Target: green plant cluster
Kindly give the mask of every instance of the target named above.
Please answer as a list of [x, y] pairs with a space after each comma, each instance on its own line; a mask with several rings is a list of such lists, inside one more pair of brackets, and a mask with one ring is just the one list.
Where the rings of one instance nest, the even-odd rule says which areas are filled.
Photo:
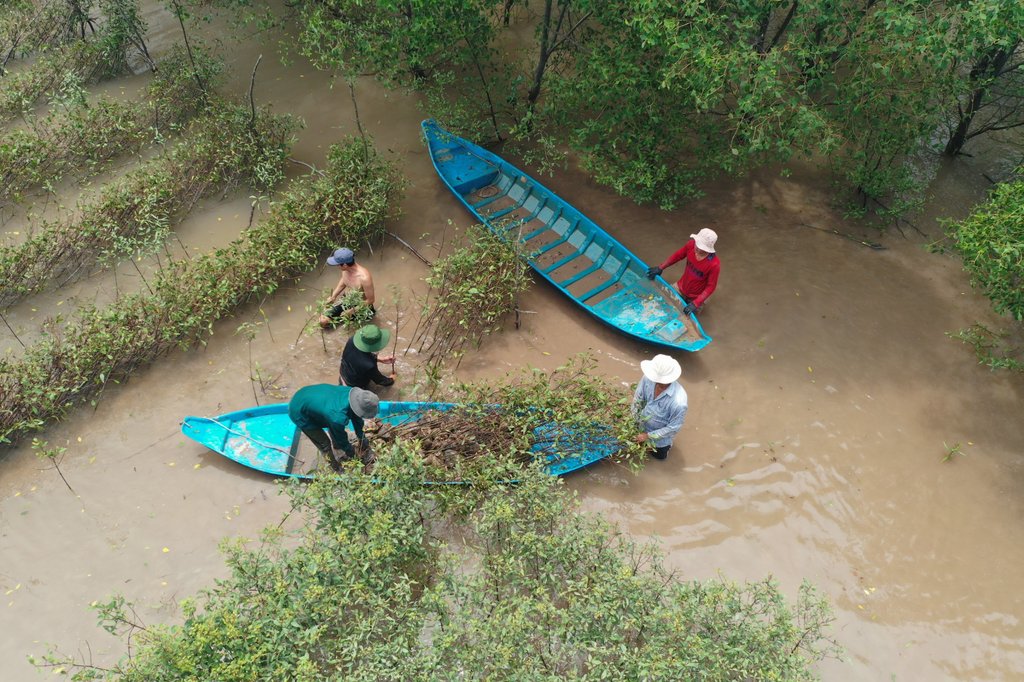
[[478, 347], [484, 336], [499, 329], [503, 318], [515, 309], [518, 297], [530, 284], [525, 262], [513, 244], [497, 237], [484, 226], [476, 225], [467, 231], [468, 244], [433, 264], [427, 281], [431, 288], [425, 303], [420, 325], [413, 336], [427, 364], [437, 366], [449, 359], [456, 359], [456, 367], [468, 349]]
[[71, 10], [71, 4], [65, 0], [7, 0], [0, 9], [0, 75], [3, 75], [7, 66], [12, 60], [32, 54], [44, 48], [58, 45], [74, 38], [76, 29], [80, 29], [81, 25], [74, 20], [79, 17]]
[[51, 652], [41, 663], [76, 680], [247, 682], [251, 680], [443, 681], [494, 680], [802, 681], [815, 679], [813, 663], [836, 652], [826, 633], [832, 619], [828, 603], [805, 583], [791, 604], [770, 579], [744, 585], [718, 580], [690, 583], [667, 571], [654, 547], [632, 543], [596, 516], [582, 513], [556, 480], [536, 473], [525, 475], [519, 486], [422, 486], [418, 457], [406, 447], [398, 446], [380, 460], [373, 478], [354, 471], [338, 477], [324, 476], [307, 487], [289, 486], [298, 531], [267, 530], [259, 544], [235, 540], [223, 545], [231, 575], [183, 605], [184, 624], [171, 626], [140, 624], [121, 596], [97, 607], [103, 627], [115, 634], [132, 637], [131, 655], [109, 669]]
[[1011, 335], [1011, 330], [993, 330], [981, 324], [976, 324], [969, 327], [947, 335], [957, 339], [972, 347], [979, 362], [993, 370], [1007, 370], [1015, 372], [1024, 372], [1024, 341], [1021, 337], [1024, 333], [1024, 329], [1019, 324], [1016, 330], [1016, 340]]
[[[66, 175], [84, 177], [101, 169], [106, 162], [116, 157], [139, 149], [147, 143], [162, 141], [174, 134], [205, 107], [207, 100], [196, 81], [191, 64], [183, 50], [176, 46], [168, 57], [163, 60], [140, 101], [126, 101], [104, 96], [91, 103], [81, 102], [64, 109], [56, 109], [43, 119], [30, 119], [28, 127], [11, 131], [0, 139], [0, 202], [21, 200], [26, 189], [40, 186], [50, 189]], [[210, 86], [223, 67], [219, 60], [200, 54], [196, 60], [203, 82]]]
[[962, 256], [965, 269], [970, 273], [972, 280], [992, 301], [996, 311], [1010, 316], [1018, 322], [1024, 321], [1024, 180], [996, 185], [988, 201], [974, 209], [966, 219], [947, 224], [947, 230], [955, 246]]
[[[252, 297], [270, 295], [286, 278], [306, 271], [322, 251], [339, 243], [355, 243], [382, 235], [383, 223], [400, 187], [392, 169], [362, 141], [332, 147], [325, 172], [289, 191], [272, 209], [270, 215], [229, 246], [200, 257], [167, 263], [149, 282], [149, 291], [124, 296], [105, 308], [83, 308], [63, 327], [51, 322], [40, 341], [26, 349], [20, 359], [0, 359], [0, 442], [10, 442], [60, 416], [101, 391], [108, 382], [125, 380], [135, 370], [170, 350], [202, 341], [211, 332], [215, 322]], [[229, 125], [240, 112], [232, 108], [221, 114], [220, 123]], [[239, 142], [239, 149], [253, 149], [253, 140]]]
[[31, 236], [21, 243], [0, 247], [0, 304], [6, 304], [39, 290], [52, 281], [62, 284], [88, 273], [97, 262], [108, 263], [140, 251], [152, 250], [165, 242], [173, 221], [188, 212], [201, 199], [243, 183], [266, 192], [282, 179], [295, 120], [260, 112], [254, 116], [248, 107], [223, 102], [212, 107], [186, 129], [182, 139], [166, 154], [151, 160], [114, 184], [105, 186], [98, 199], [81, 208], [76, 219], [50, 221], [33, 229]]
[[[22, 70], [5, 75], [0, 82], [0, 122], [10, 120], [30, 107], [46, 94], [62, 97], [64, 92], [80, 98], [81, 86], [124, 72], [127, 68], [127, 55], [130, 48], [145, 49], [143, 38], [145, 27], [138, 10], [137, 0], [102, 0], [97, 4], [106, 21], [87, 36], [83, 28], [83, 36], [74, 42], [54, 46], [44, 45], [33, 63]], [[79, 8], [86, 18], [94, 3], [88, 2]]]

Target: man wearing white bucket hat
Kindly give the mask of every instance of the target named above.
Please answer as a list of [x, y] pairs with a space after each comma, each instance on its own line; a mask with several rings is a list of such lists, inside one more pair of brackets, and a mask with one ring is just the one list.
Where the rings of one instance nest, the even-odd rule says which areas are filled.
[[683, 425], [687, 411], [687, 395], [684, 389], [677, 381], [681, 374], [681, 365], [669, 355], [658, 354], [652, 360], [645, 360], [640, 363], [643, 374], [634, 394], [632, 410], [643, 432], [636, 437], [637, 442], [648, 442], [652, 447], [652, 456], [661, 461], [666, 458], [675, 436]]
[[687, 303], [684, 309], [686, 314], [698, 311], [714, 291], [717, 285], [720, 269], [720, 262], [715, 252], [717, 234], [709, 228], [703, 228], [696, 234], [690, 234], [691, 239], [660, 266], [653, 266], [647, 270], [647, 278], [653, 279], [676, 262], [685, 261], [685, 270], [675, 286]]

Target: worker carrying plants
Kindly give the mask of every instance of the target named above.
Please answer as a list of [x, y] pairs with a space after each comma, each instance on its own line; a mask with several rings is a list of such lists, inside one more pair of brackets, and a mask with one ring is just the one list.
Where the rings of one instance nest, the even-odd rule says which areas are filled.
[[344, 453], [343, 460], [355, 457], [355, 447], [349, 442], [346, 428], [350, 421], [361, 448], [367, 445], [363, 430], [364, 420], [374, 418], [379, 410], [379, 399], [373, 392], [353, 387], [324, 384], [304, 386], [297, 391], [288, 404], [289, 417], [328, 459], [335, 472], [340, 471], [340, 463], [334, 454], [339, 450]]
[[681, 367], [678, 361], [668, 355], [660, 354], [649, 360], [643, 360], [640, 364], [643, 375], [636, 388], [631, 408], [639, 427], [643, 432], [635, 436], [638, 443], [647, 443], [650, 448], [650, 455], [656, 459], [665, 460], [676, 435], [682, 427], [687, 413], [688, 403], [686, 391], [677, 381], [681, 374]]
[[688, 314], [700, 311], [701, 307], [714, 291], [717, 285], [720, 269], [720, 262], [715, 252], [717, 234], [709, 228], [703, 228], [696, 234], [690, 234], [691, 239], [660, 266], [651, 266], [647, 272], [647, 277], [652, 280], [673, 264], [682, 260], [686, 263], [683, 273], [676, 285], [679, 292], [686, 301], [684, 312]]
[[[366, 389], [372, 381], [382, 386], [393, 386], [396, 375], [394, 369], [394, 356], [379, 357], [377, 353], [387, 345], [390, 335], [389, 331], [371, 324], [364, 326], [349, 338], [342, 353], [339, 371], [339, 384]], [[385, 376], [378, 368], [378, 363], [391, 364], [393, 369], [389, 376]]]
[[[363, 314], [367, 316], [361, 321], [368, 321], [375, 313], [374, 305], [375, 297], [373, 279], [368, 269], [356, 263], [354, 251], [344, 247], [336, 250], [326, 261], [328, 265], [340, 267], [341, 273], [339, 281], [326, 302], [330, 307], [319, 319], [320, 327], [329, 328], [341, 323], [347, 317]], [[357, 296], [354, 302], [351, 296], [342, 296], [347, 292], [360, 292], [362, 296]]]

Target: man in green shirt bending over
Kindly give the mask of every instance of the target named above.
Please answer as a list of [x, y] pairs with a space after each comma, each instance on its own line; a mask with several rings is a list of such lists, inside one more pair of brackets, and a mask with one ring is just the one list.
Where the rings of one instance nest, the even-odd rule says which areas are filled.
[[289, 417], [329, 460], [333, 469], [339, 472], [340, 464], [335, 455], [335, 450], [343, 451], [345, 460], [354, 457], [355, 451], [347, 436], [346, 427], [350, 421], [361, 446], [366, 444], [363, 430], [364, 420], [375, 417], [379, 409], [379, 399], [373, 392], [359, 388], [326, 384], [317, 384], [300, 388], [288, 404]]

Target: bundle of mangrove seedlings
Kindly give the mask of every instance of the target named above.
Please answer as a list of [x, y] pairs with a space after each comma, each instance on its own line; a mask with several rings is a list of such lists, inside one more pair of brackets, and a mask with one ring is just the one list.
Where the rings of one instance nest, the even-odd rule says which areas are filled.
[[99, 4], [103, 19], [95, 33], [84, 35], [72, 42], [44, 49], [31, 65], [16, 73], [9, 73], [0, 80], [0, 122], [9, 120], [32, 106], [45, 94], [53, 94], [63, 90], [78, 90], [84, 85], [122, 73], [128, 69], [128, 52], [133, 49], [146, 53], [144, 41], [145, 25], [139, 14], [136, 0], [105, 0]]
[[109, 382], [122, 382], [141, 366], [174, 349], [199, 342], [211, 333], [214, 323], [251, 298], [269, 296], [286, 279], [311, 269], [323, 251], [340, 243], [355, 243], [383, 236], [383, 223], [401, 187], [393, 169], [361, 140], [331, 148], [326, 169], [305, 182], [297, 182], [273, 207], [270, 214], [230, 245], [200, 257], [167, 263], [149, 282], [151, 290], [123, 296], [104, 309], [81, 309], [62, 327], [55, 322], [48, 323], [41, 340], [25, 349], [21, 359], [0, 359], [0, 443], [11, 441], [61, 416], [74, 405], [90, 400]]
[[469, 244], [455, 251], [449, 256], [434, 263], [427, 281], [430, 287], [420, 322], [413, 335], [412, 344], [416, 344], [427, 365], [437, 367], [447, 359], [455, 359], [457, 367], [466, 351], [479, 346], [483, 336], [500, 329], [503, 318], [515, 309], [518, 296], [530, 285], [526, 265], [514, 245], [498, 238], [482, 225], [470, 227], [467, 236]]
[[[30, 119], [28, 128], [15, 130], [0, 138], [0, 205], [9, 200], [19, 201], [27, 189], [40, 186], [50, 188], [68, 174], [85, 177], [101, 169], [105, 162], [172, 135], [203, 109], [208, 101], [200, 89], [193, 72], [193, 63], [181, 48], [176, 48], [160, 64], [142, 99], [131, 102], [103, 96], [91, 103], [83, 101], [58, 109], [41, 119]], [[222, 63], [199, 52], [194, 62], [201, 73], [201, 82], [208, 84], [222, 71]]]
[[451, 403], [439, 403], [436, 408], [397, 417], [391, 413], [378, 430], [367, 435], [373, 450], [379, 452], [401, 441], [416, 446], [431, 481], [487, 481], [516, 479], [524, 466], [553, 464], [594, 452], [609, 453], [612, 460], [635, 467], [642, 463], [646, 450], [634, 440], [638, 430], [630, 408], [632, 393], [608, 382], [594, 371], [596, 366], [592, 357], [584, 355], [572, 359], [565, 365], [550, 372], [534, 370], [497, 385], [492, 382], [460, 385], [455, 389]]
[[104, 188], [98, 200], [82, 207], [78, 219], [50, 221], [34, 228], [28, 238], [21, 243], [0, 247], [0, 306], [42, 289], [50, 281], [62, 284], [89, 273], [98, 262], [109, 263], [130, 254], [151, 251], [164, 243], [174, 220], [188, 212], [198, 200], [243, 183], [258, 190], [267, 191], [282, 178], [295, 124], [294, 119], [271, 115], [238, 105], [221, 103], [193, 122], [182, 139], [168, 154], [153, 159], [118, 182]]

